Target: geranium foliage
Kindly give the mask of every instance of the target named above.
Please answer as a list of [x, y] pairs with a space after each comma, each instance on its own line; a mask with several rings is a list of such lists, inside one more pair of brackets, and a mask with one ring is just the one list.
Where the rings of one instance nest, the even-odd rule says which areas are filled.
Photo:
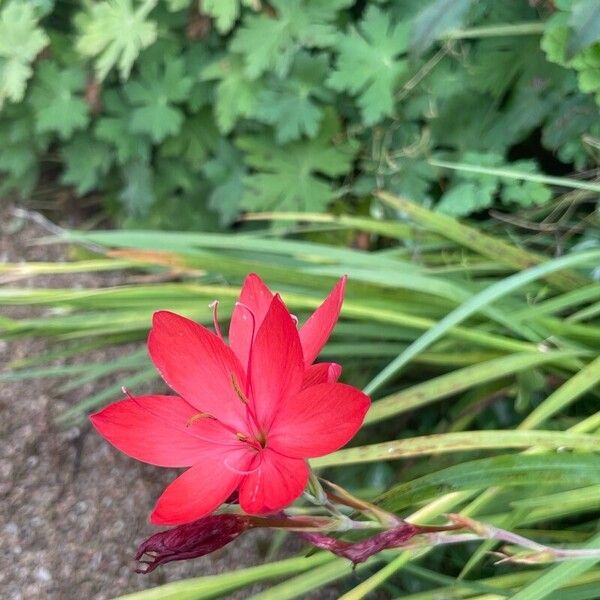
[[5, 143], [0, 151], [0, 191], [29, 195], [49, 158], [60, 184], [71, 186], [76, 196], [99, 192], [129, 226], [226, 227], [244, 210], [325, 210], [333, 203], [360, 204], [366, 193], [381, 187], [450, 214], [465, 215], [493, 207], [542, 205], [551, 198], [545, 183], [526, 184], [489, 176], [446, 170], [432, 164], [437, 159], [537, 174], [543, 167], [532, 159], [547, 152], [568, 169], [582, 170], [597, 165], [600, 130], [600, 25], [596, 2], [585, 0], [538, 2], [475, 0], [448, 1], [256, 0], [102, 0], [92, 3], [0, 0], [0, 129]]

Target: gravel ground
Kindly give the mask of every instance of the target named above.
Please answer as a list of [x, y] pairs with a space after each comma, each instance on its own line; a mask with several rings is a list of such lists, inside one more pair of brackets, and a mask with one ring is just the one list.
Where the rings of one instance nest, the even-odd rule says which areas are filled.
[[[147, 516], [160, 492], [175, 475], [174, 471], [144, 465], [120, 454], [87, 427], [60, 430], [53, 425], [54, 417], [71, 404], [93, 393], [97, 388], [87, 386], [59, 399], [55, 393], [56, 383], [50, 380], [38, 379], [24, 382], [3, 382], [0, 386], [0, 539], [0, 597], [7, 600], [82, 599], [98, 600], [188, 577], [217, 573], [261, 563], [266, 541], [264, 532], [249, 532], [230, 546], [208, 557], [164, 566], [146, 577], [133, 573], [132, 557], [139, 542], [157, 530], [147, 523]], [[65, 260], [65, 250], [58, 247], [31, 246], [30, 242], [45, 231], [29, 223], [16, 232], [14, 218], [6, 207], [0, 210], [0, 261], [42, 260]], [[20, 286], [63, 287], [93, 287], [110, 282], [116, 283], [120, 275], [103, 274], [54, 277], [47, 276], [16, 282]], [[0, 340], [0, 365], [40, 352], [45, 347], [40, 341], [28, 340], [7, 343]], [[96, 353], [97, 360], [118, 359], [119, 353], [114, 350]], [[0, 314], [27, 316], [32, 312], [0, 307]], [[322, 590], [313, 597], [321, 599], [335, 598], [338, 594]], [[229, 598], [246, 598], [248, 591], [235, 594]]]

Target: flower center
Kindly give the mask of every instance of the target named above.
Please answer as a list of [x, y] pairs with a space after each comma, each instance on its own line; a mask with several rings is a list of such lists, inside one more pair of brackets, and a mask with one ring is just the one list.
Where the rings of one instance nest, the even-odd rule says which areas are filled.
[[260, 431], [256, 436], [252, 437], [246, 434], [239, 432], [235, 434], [237, 439], [242, 442], [247, 444], [251, 447], [258, 451], [263, 450], [266, 446], [267, 440], [265, 432]]

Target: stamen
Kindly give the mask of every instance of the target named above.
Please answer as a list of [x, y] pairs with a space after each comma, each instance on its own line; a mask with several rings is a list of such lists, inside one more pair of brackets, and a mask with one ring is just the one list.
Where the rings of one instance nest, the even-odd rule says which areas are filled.
[[213, 321], [215, 332], [222, 341], [224, 339], [222, 333], [220, 325], [218, 321], [218, 307], [219, 301], [215, 300], [209, 304], [209, 308], [211, 308], [213, 316]]
[[240, 441], [246, 441], [249, 439], [248, 436], [240, 432], [238, 432], [237, 431], [236, 436]]
[[206, 418], [212, 419], [216, 419], [214, 417], [208, 413], [202, 412], [200, 412], [194, 415], [187, 421], [186, 426], [187, 427], [191, 426], [195, 421]]
[[231, 375], [231, 380], [233, 388], [239, 398], [243, 404], [248, 405], [248, 400], [246, 396], [242, 390], [241, 389], [236, 379], [234, 374]]
[[252, 321], [252, 332], [250, 340], [250, 344], [248, 352], [248, 359], [246, 367], [246, 388], [245, 393], [250, 395], [251, 383], [251, 370], [252, 352], [254, 337], [256, 329], [256, 319], [253, 311], [246, 305], [240, 302], [236, 302], [236, 306], [243, 308], [248, 312], [251, 317]]

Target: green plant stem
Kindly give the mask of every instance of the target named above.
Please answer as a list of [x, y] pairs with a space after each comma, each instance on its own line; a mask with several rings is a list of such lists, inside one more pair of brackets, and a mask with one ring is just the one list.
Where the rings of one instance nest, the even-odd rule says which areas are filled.
[[600, 183], [589, 182], [565, 177], [554, 177], [546, 175], [525, 172], [516, 170], [482, 166], [451, 162], [434, 159], [427, 161], [433, 166], [455, 170], [509, 178], [540, 183], [590, 191], [600, 193]]
[[475, 27], [461, 30], [452, 31], [444, 35], [444, 39], [468, 39], [490, 37], [512, 36], [519, 35], [541, 35], [544, 31], [545, 23], [534, 20], [533, 22], [513, 23], [490, 26]]

